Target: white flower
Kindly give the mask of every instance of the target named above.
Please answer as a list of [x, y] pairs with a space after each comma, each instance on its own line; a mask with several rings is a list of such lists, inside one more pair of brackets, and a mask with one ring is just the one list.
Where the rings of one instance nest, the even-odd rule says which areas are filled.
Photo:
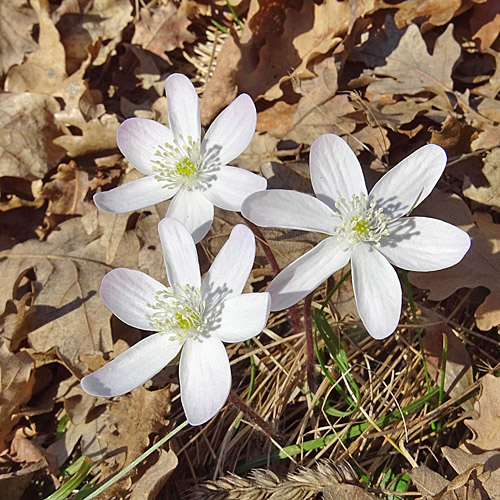
[[274, 190], [253, 194], [243, 203], [242, 214], [259, 226], [288, 228], [319, 232], [329, 236], [286, 268], [272, 281], [267, 290], [272, 296], [271, 310], [276, 311], [289, 307], [305, 297], [332, 274], [343, 267], [351, 260], [353, 286], [359, 314], [370, 335], [377, 339], [384, 339], [396, 329], [401, 313], [402, 293], [397, 274], [392, 265], [411, 271], [433, 271], [449, 267], [459, 262], [470, 247], [470, 238], [465, 232], [443, 221], [422, 217], [404, 217], [430, 194], [446, 166], [446, 153], [438, 145], [427, 145], [416, 151], [385, 174], [368, 194], [360, 165], [355, 155], [343, 139], [333, 134], [326, 134], [319, 137], [311, 147], [310, 160], [312, 184], [316, 197], [292, 191]]
[[195, 88], [187, 77], [181, 74], [173, 74], [166, 79], [165, 85], [167, 98], [170, 129], [156, 121], [140, 118], [129, 118], [120, 125], [117, 134], [118, 147], [132, 165], [147, 176], [94, 196], [94, 202], [100, 209], [115, 213], [123, 213], [141, 209], [172, 198], [166, 216], [180, 220], [188, 229], [197, 243], [206, 235], [213, 221], [214, 205], [227, 210], [240, 211], [242, 202], [249, 194], [266, 189], [267, 179], [245, 170], [227, 165], [245, 150], [253, 136], [256, 124], [256, 111], [252, 99], [246, 94], [239, 95], [213, 122], [203, 138], [201, 133], [199, 101]]
[[166, 218], [159, 223], [159, 230], [170, 288], [141, 272], [122, 268], [113, 270], [104, 277], [100, 292], [102, 299], [117, 317], [126, 323], [140, 329], [158, 332], [145, 338], [95, 372], [83, 378], [81, 384], [85, 391], [93, 396], [109, 397], [121, 395], [145, 383], [174, 359], [182, 348], [179, 366], [181, 401], [190, 425], [199, 425], [210, 419], [225, 403], [230, 390], [231, 376], [229, 362], [223, 342], [240, 342], [257, 335], [266, 325], [270, 309], [270, 297], [268, 292], [241, 294], [252, 267], [255, 255], [255, 240], [253, 234], [246, 226], [237, 225], [215, 259], [210, 269], [202, 281], [194, 241], [185, 227], [175, 219]]

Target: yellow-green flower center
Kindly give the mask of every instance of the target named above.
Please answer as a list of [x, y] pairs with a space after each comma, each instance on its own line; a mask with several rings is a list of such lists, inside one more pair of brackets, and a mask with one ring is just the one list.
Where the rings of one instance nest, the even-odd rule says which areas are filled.
[[193, 163], [189, 158], [186, 157], [179, 162], [178, 162], [175, 168], [175, 171], [181, 176], [187, 178], [197, 174], [197, 170]]
[[347, 240], [350, 244], [358, 245], [363, 242], [370, 243], [374, 243], [379, 247], [382, 236], [390, 235], [387, 226], [391, 219], [383, 213], [383, 208], [376, 209], [376, 202], [373, 201], [368, 204], [365, 193], [359, 195], [354, 195], [349, 202], [339, 194], [339, 201], [334, 204], [337, 210], [336, 215], [341, 218], [340, 224], [333, 229], [339, 240]]
[[187, 285], [182, 287], [176, 283], [172, 288], [157, 292], [155, 296], [155, 303], [147, 305], [154, 311], [146, 316], [151, 326], [161, 334], [166, 334], [171, 336], [172, 340], [177, 340], [182, 344], [189, 338], [195, 338], [200, 334], [202, 334], [207, 322], [204, 318], [205, 308], [205, 303], [199, 289]]
[[152, 171], [153, 170], [155, 179], [162, 183], [163, 187], [170, 188], [178, 187], [191, 188], [197, 186], [200, 182], [205, 182], [206, 173], [207, 169], [206, 160], [201, 153], [201, 146], [199, 141], [195, 141], [191, 136], [185, 139], [181, 134], [178, 138], [174, 139], [172, 143], [166, 143], [163, 145], [159, 145], [155, 153], [157, 159], [153, 161]]
[[369, 232], [370, 229], [366, 220], [363, 219], [355, 221], [353, 219], [354, 224], [352, 227], [352, 231], [356, 232], [361, 237]]

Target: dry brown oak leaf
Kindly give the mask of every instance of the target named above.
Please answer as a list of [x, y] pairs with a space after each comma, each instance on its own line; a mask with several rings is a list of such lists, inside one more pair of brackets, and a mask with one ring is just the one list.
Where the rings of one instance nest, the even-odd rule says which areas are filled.
[[239, 93], [246, 92], [255, 99], [262, 98], [271, 101], [279, 99], [283, 94], [282, 85], [289, 80], [312, 76], [307, 66], [317, 57], [326, 54], [339, 44], [357, 19], [373, 9], [373, 1], [353, 0], [349, 2], [329, 1], [313, 2], [305, 0], [253, 0], [250, 5], [247, 22], [240, 40], [236, 40], [232, 37], [228, 37], [221, 51], [215, 71], [205, 90], [201, 103], [202, 123], [208, 122]]
[[472, 430], [474, 437], [466, 442], [475, 449], [485, 451], [500, 450], [500, 398], [498, 397], [500, 390], [500, 379], [490, 374], [486, 374], [481, 381], [481, 394], [475, 406], [478, 416], [475, 420], [465, 420], [465, 424]]
[[0, 253], [0, 270], [4, 284], [0, 293], [0, 309], [4, 309], [6, 301], [12, 298], [12, 288], [18, 277], [27, 269], [33, 268], [37, 279], [33, 284], [36, 294], [29, 317], [25, 324], [30, 345], [38, 352], [45, 352], [54, 347], [70, 369], [79, 375], [87, 366], [79, 361], [81, 355], [112, 351], [113, 347], [109, 320], [112, 314], [99, 297], [98, 292], [103, 275], [116, 267], [124, 267], [141, 270], [162, 281], [163, 277], [160, 246], [156, 227], [160, 219], [156, 209], [139, 218], [135, 228], [127, 229], [129, 214], [117, 215], [104, 213], [96, 210], [82, 217], [63, 222], [49, 236], [46, 241], [31, 240], [18, 244], [11, 249]]
[[443, 34], [436, 39], [432, 55], [428, 52], [426, 44], [417, 25], [411, 24], [401, 38], [396, 48], [387, 56], [385, 65], [376, 67], [371, 73], [379, 79], [371, 84], [366, 89], [370, 92], [383, 94], [414, 95], [426, 91], [431, 92], [442, 98], [444, 102], [449, 103], [445, 92], [453, 92], [453, 81], [451, 77], [452, 71], [461, 54], [461, 47], [453, 36], [453, 24], [449, 25]]
[[187, 29], [192, 23], [186, 16], [179, 13], [177, 8], [172, 1], [165, 4], [161, 4], [154, 8], [142, 8], [140, 11], [140, 19], [135, 26], [135, 32], [132, 38], [132, 43], [141, 46], [142, 48], [168, 60], [164, 54], [178, 48], [183, 48], [185, 43], [193, 43], [196, 39], [195, 35]]
[[457, 195], [445, 195], [436, 191], [415, 211], [415, 214], [438, 218], [454, 224], [468, 233], [471, 238], [471, 248], [460, 263], [450, 268], [434, 272], [423, 273], [409, 272], [410, 283], [420, 288], [429, 290], [428, 299], [438, 301], [447, 298], [460, 288], [466, 287], [473, 288], [481, 286], [489, 289], [490, 293], [475, 312], [476, 323], [479, 329], [486, 331], [500, 324], [500, 224], [493, 223], [490, 214], [477, 212], [472, 215], [465, 203]]
[[42, 178], [51, 168], [55, 167], [64, 154], [64, 150], [53, 144], [53, 139], [61, 135], [61, 130], [54, 117], [55, 113], [61, 108], [55, 98], [47, 95], [24, 93], [2, 93], [0, 97], [0, 176], [8, 176], [34, 178]]
[[0, 2], [0, 76], [5, 73], [14, 65], [22, 63], [26, 54], [34, 51], [37, 46], [31, 35], [32, 27], [36, 22], [37, 18], [35, 13], [26, 0], [12, 0]]
[[[445, 322], [439, 322], [441, 317], [429, 311], [426, 315], [426, 322], [430, 323], [425, 332], [424, 341], [425, 357], [427, 361], [427, 367], [430, 377], [439, 385], [442, 372], [443, 345], [446, 338], [446, 357], [444, 389], [451, 398], [459, 397], [463, 393], [473, 384], [473, 375], [471, 359], [465, 346], [459, 338]], [[467, 410], [472, 410], [473, 406], [471, 401], [467, 400], [460, 405]]]
[[34, 382], [33, 371], [34, 364], [30, 356], [26, 352], [12, 353], [3, 342], [0, 346], [0, 452], [6, 449], [8, 439], [14, 426], [21, 417], [16, 415], [20, 412], [21, 406], [31, 398]]
[[468, 198], [485, 205], [500, 208], [500, 148], [496, 148], [489, 152], [483, 160], [483, 165], [482, 172], [489, 185], [485, 186], [474, 186], [468, 177], [465, 178], [463, 193]]

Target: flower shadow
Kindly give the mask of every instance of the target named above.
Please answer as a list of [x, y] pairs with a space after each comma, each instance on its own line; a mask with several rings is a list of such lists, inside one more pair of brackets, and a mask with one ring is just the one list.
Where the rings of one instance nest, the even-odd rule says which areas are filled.
[[388, 228], [390, 236], [383, 237], [380, 241], [380, 248], [388, 247], [393, 248], [397, 247], [399, 242], [400, 243], [405, 240], [411, 240], [413, 237], [421, 234], [420, 230], [416, 230], [416, 222], [414, 217], [406, 217], [396, 220], [397, 224], [388, 224]]

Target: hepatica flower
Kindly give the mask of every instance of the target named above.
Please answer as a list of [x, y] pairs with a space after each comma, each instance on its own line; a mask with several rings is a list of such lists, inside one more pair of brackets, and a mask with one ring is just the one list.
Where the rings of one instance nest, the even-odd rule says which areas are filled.
[[199, 425], [210, 419], [225, 403], [230, 389], [231, 375], [228, 357], [223, 342], [237, 342], [246, 340], [260, 333], [267, 323], [270, 307], [270, 297], [268, 292], [241, 294], [252, 267], [255, 255], [255, 240], [253, 234], [246, 226], [236, 225], [202, 282], [194, 241], [185, 227], [178, 221], [166, 218], [159, 223], [159, 230], [169, 283], [167, 287], [142, 272], [126, 269], [114, 269], [103, 278], [100, 293], [103, 301], [119, 319], [136, 328], [157, 332], [145, 338], [95, 372], [83, 378], [81, 383], [84, 390], [93, 396], [109, 397], [121, 395], [141, 385], [160, 371], [181, 352], [179, 371], [181, 400], [190, 425]]
[[271, 310], [281, 310], [294, 304], [306, 296], [332, 274], [351, 261], [353, 288], [360, 317], [369, 333], [376, 339], [384, 339], [396, 329], [401, 313], [402, 293], [398, 277], [393, 265], [411, 271], [433, 271], [449, 267], [459, 262], [470, 247], [470, 238], [465, 232], [443, 221], [422, 217], [405, 216], [429, 195], [440, 177], [446, 165], [446, 153], [438, 145], [427, 145], [419, 149], [402, 161], [383, 176], [368, 194], [360, 165], [354, 153], [341, 138], [331, 133], [319, 137], [311, 146], [310, 161], [312, 185], [317, 198], [293, 191], [275, 190], [252, 194], [243, 204], [242, 214], [259, 226], [288, 228], [319, 232], [328, 236], [315, 247], [287, 267], [272, 281], [267, 290], [272, 296]]
[[266, 189], [267, 179], [245, 170], [227, 165], [245, 150], [253, 136], [256, 124], [256, 111], [252, 99], [246, 94], [239, 95], [214, 121], [202, 137], [198, 96], [190, 80], [182, 74], [173, 74], [167, 78], [165, 85], [168, 102], [169, 128], [155, 121], [141, 118], [129, 118], [120, 125], [117, 134], [118, 147], [131, 164], [147, 176], [108, 191], [97, 193], [94, 197], [94, 202], [100, 209], [115, 213], [123, 213], [141, 209], [172, 198], [166, 215], [182, 222], [189, 230], [196, 242], [200, 241], [207, 233], [213, 221], [214, 205], [226, 210], [240, 211], [243, 200], [251, 193]]

